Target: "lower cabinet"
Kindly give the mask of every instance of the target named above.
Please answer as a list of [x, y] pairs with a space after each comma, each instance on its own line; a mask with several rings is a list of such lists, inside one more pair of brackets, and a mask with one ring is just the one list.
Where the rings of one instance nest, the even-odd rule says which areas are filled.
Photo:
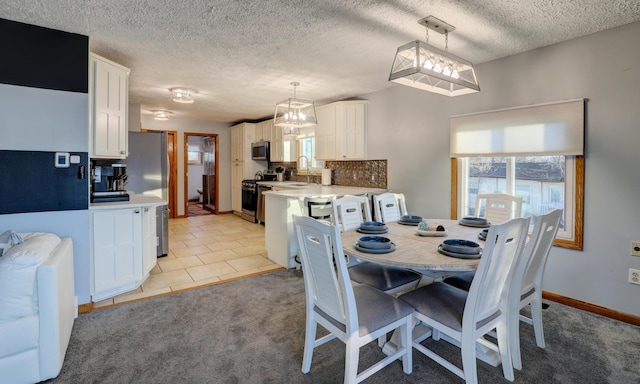
[[90, 216], [91, 238], [92, 301], [97, 302], [137, 288], [142, 283], [156, 263], [156, 247], [157, 241], [155, 219], [155, 207], [130, 207], [132, 208], [110, 209], [93, 211]]

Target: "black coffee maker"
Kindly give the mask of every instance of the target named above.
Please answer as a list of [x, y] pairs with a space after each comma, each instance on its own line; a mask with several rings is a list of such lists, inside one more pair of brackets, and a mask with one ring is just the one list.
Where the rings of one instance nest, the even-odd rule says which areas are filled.
[[91, 170], [92, 177], [91, 202], [102, 202], [129, 201], [129, 195], [125, 189], [127, 181], [126, 164], [110, 164], [106, 165], [94, 163]]

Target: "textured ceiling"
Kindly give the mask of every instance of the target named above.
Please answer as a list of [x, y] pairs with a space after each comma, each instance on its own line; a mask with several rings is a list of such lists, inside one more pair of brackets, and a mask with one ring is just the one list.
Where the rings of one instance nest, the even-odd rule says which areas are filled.
[[[174, 116], [225, 122], [256, 120], [272, 116], [276, 102], [292, 96], [292, 81], [299, 81], [298, 98], [314, 100], [319, 104], [361, 95], [393, 86], [388, 77], [395, 51], [398, 46], [413, 40], [425, 38], [425, 29], [416, 21], [431, 14], [457, 28], [449, 36], [449, 51], [477, 64], [600, 31], [640, 20], [640, 0], [476, 0], [472, 1], [436, 0], [265, 0], [259, 1], [237, 0], [66, 0], [54, 1], [32, 0], [1, 0], [0, 17], [8, 19], [90, 36], [90, 50], [131, 68], [130, 101], [141, 105], [143, 115], [155, 109], [171, 110]], [[194, 105], [172, 103], [168, 89], [179, 85], [199, 90]], [[444, 36], [431, 32], [430, 44], [444, 48]]]

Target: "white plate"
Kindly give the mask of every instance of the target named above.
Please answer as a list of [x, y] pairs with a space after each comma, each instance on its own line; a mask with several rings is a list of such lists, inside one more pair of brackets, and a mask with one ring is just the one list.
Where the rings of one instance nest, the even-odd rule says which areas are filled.
[[418, 228], [417, 232], [420, 236], [433, 237], [444, 237], [448, 236], [448, 231], [427, 231], [419, 230]]

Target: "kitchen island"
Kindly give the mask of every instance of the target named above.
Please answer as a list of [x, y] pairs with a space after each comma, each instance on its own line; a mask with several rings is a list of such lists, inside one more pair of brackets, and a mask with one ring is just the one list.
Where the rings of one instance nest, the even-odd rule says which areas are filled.
[[346, 195], [365, 195], [369, 196], [384, 193], [387, 189], [344, 186], [337, 185], [325, 186], [313, 184], [278, 182], [260, 182], [272, 186], [275, 190], [263, 192], [266, 199], [265, 214], [265, 245], [269, 259], [286, 268], [294, 268], [300, 265], [294, 260], [298, 252], [298, 247], [293, 226], [293, 215], [305, 215], [303, 201], [305, 197], [340, 197]]

